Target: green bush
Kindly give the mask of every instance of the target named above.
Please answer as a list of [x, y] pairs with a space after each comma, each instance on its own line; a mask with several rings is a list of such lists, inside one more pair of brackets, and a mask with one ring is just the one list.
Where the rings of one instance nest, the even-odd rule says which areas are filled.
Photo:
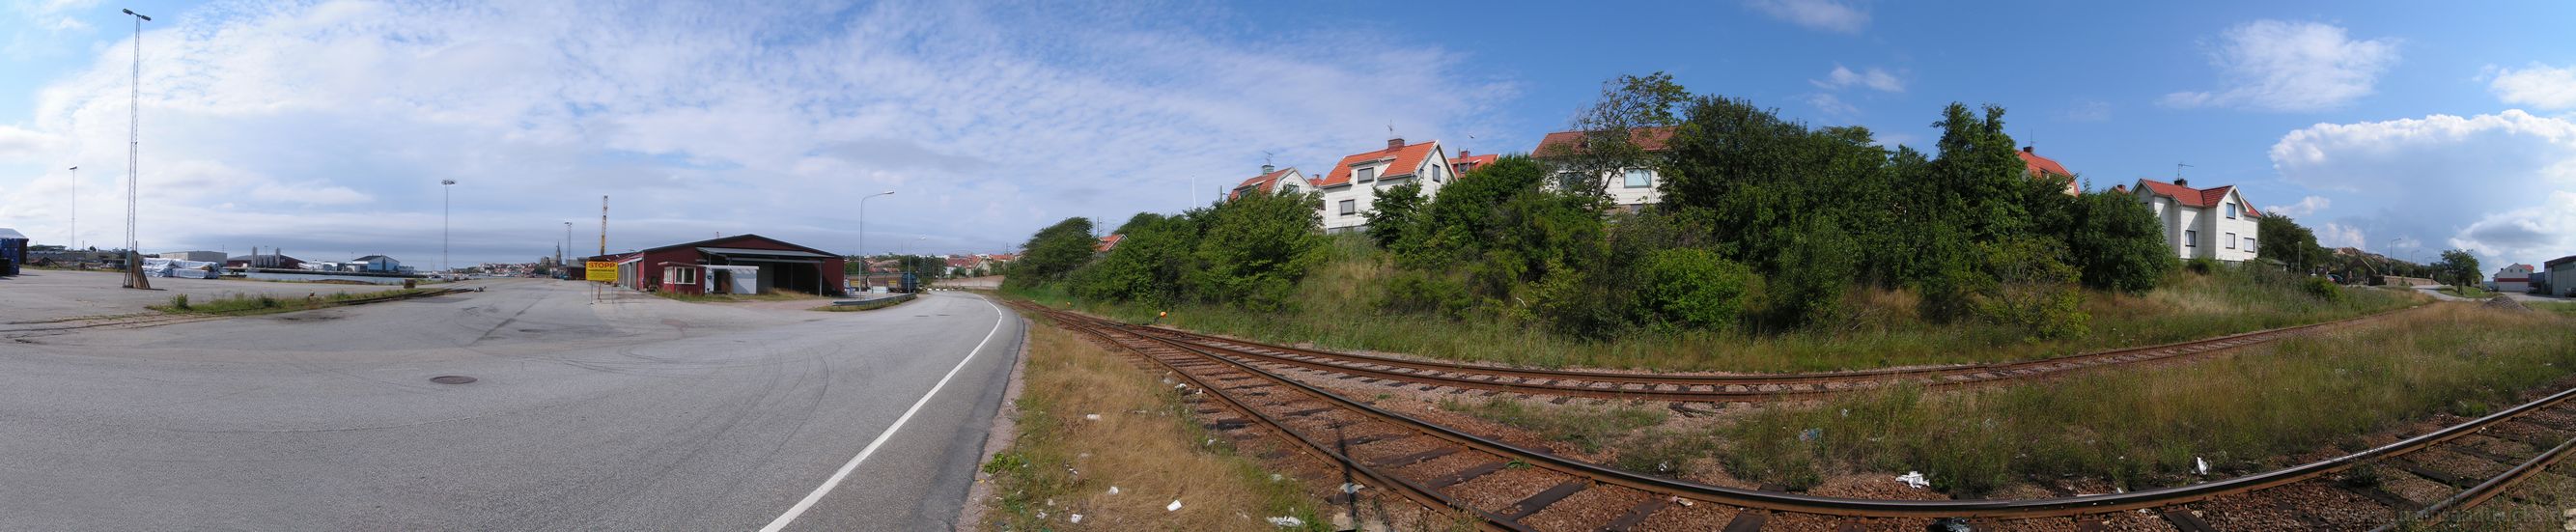
[[1802, 229], [1786, 240], [1791, 245], [1780, 255], [1781, 265], [1769, 275], [1770, 284], [1765, 291], [1770, 317], [1785, 326], [1831, 322], [1841, 311], [1842, 296], [1858, 274], [1861, 251], [1853, 238], [1830, 220], [1818, 216], [1809, 220]]
[[1990, 322], [2021, 328], [2032, 340], [2079, 338], [2089, 332], [2089, 315], [2081, 310], [2082, 297], [2074, 285], [2076, 270], [2060, 260], [2063, 250], [2053, 241], [2045, 238], [2025, 237], [1979, 246], [1980, 252], [1994, 281], [1979, 292], [1971, 305], [1976, 315]]
[[1639, 267], [1642, 283], [1639, 303], [1647, 308], [1660, 323], [1689, 328], [1721, 329], [1732, 326], [1760, 285], [1760, 280], [1747, 266], [1722, 259], [1714, 252], [1697, 249], [1670, 249], [1649, 254]]
[[1478, 305], [1477, 299], [1468, 292], [1463, 282], [1452, 276], [1434, 272], [1400, 271], [1387, 277], [1376, 303], [1379, 308], [1395, 312], [1428, 313], [1461, 320]]
[[2303, 289], [2308, 293], [2330, 303], [2340, 303], [2346, 298], [2342, 288], [2327, 278], [2319, 276], [2317, 277], [2309, 277], [2303, 284]]
[[2220, 263], [2213, 259], [2205, 257], [2191, 259], [2185, 262], [2184, 269], [2195, 274], [2206, 275], [2212, 273], [2221, 267]]
[[170, 303], [171, 307], [178, 310], [190, 310], [189, 296], [182, 294], [171, 296]]

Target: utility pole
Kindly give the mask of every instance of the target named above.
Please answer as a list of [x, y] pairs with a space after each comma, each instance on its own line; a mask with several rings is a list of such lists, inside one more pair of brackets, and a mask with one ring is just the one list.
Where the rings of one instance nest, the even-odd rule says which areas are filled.
[[139, 112], [140, 24], [151, 18], [124, 8], [123, 13], [135, 17], [135, 34], [132, 87], [130, 98], [129, 159], [128, 174], [128, 198], [125, 241], [126, 253], [126, 288], [151, 289], [141, 270], [138, 239], [136, 235], [136, 219], [139, 153]]
[[559, 246], [557, 254], [558, 266], [562, 266], [565, 259], [564, 255], [568, 250], [570, 244], [571, 234], [573, 223], [569, 221], [563, 222], [565, 233], [565, 237]]
[[77, 215], [78, 197], [78, 166], [69, 167], [72, 177], [71, 182], [70, 223], [70, 235], [66, 242], [68, 249], [78, 249]]
[[442, 180], [442, 258], [441, 269], [443, 274], [453, 272], [452, 267], [449, 263], [449, 220], [451, 215], [449, 205], [453, 195], [449, 191], [457, 182], [453, 180]]

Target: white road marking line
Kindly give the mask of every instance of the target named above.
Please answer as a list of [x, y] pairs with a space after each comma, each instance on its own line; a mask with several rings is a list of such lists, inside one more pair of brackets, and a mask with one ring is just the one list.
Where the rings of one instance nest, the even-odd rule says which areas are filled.
[[983, 300], [997, 312], [996, 323], [991, 332], [953, 368], [894, 422], [817, 488], [780, 516], [761, 529], [761, 532], [776, 532], [782, 530], [823, 498], [848, 476], [858, 466], [884, 444], [996, 336], [1010, 313], [1004, 311], [989, 300]]

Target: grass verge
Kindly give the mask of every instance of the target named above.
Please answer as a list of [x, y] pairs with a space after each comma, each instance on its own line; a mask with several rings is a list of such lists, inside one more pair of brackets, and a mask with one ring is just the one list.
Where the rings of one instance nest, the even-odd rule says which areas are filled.
[[[1234, 453], [1224, 439], [1199, 426], [1174, 390], [1132, 365], [1126, 357], [1085, 341], [1078, 334], [1047, 326], [1032, 327], [1016, 433], [1010, 445], [982, 467], [996, 482], [988, 525], [1008, 530], [1300, 530], [1270, 525], [1267, 517], [1294, 517], [1305, 523], [1303, 530], [1324, 530], [1312, 499], [1296, 481], [1276, 481], [1252, 460]], [[1175, 499], [1184, 503], [1177, 511], [1165, 509]]]
[[192, 301], [187, 294], [173, 295], [168, 304], [147, 306], [148, 309], [169, 313], [224, 315], [255, 315], [316, 309], [334, 306], [356, 300], [401, 296], [429, 292], [440, 289], [423, 289], [416, 288], [379, 291], [324, 294], [310, 294], [301, 298], [234, 293], [207, 300]]
[[[1289, 312], [1256, 312], [1208, 304], [1177, 305], [1162, 322], [1187, 329], [1285, 344], [1311, 343], [1326, 349], [1396, 352], [1441, 359], [1488, 361], [1539, 367], [1595, 367], [1756, 372], [1831, 371], [1903, 366], [2024, 360], [2124, 347], [2179, 342], [2258, 330], [2315, 323], [2397, 309], [2430, 299], [2405, 291], [2343, 289], [2333, 298], [2307, 292], [2299, 277], [2227, 266], [2204, 275], [2178, 272], [2146, 296], [2086, 291], [2083, 309], [2092, 316], [2089, 334], [2070, 340], [2030, 342], [2019, 328], [1983, 324], [1935, 324], [1919, 319], [1914, 309], [1919, 298], [1907, 291], [1855, 289], [1844, 298], [1845, 317], [1836, 325], [1780, 334], [1727, 332], [1636, 333], [1606, 341], [1585, 341], [1505, 320], [1453, 320], [1417, 314], [1390, 314], [1374, 310], [1375, 289], [1392, 270], [1364, 240], [1337, 240], [1332, 258], [1300, 283]], [[1160, 309], [1144, 305], [1077, 303], [1073, 308], [1134, 322], [1151, 321]], [[1012, 289], [1005, 294], [1063, 308], [1073, 299], [1060, 288]]]
[[1938, 489], [1963, 498], [1984, 495], [2017, 481], [2071, 476], [2102, 479], [2116, 487], [2135, 490], [2196, 480], [2196, 461], [2206, 459], [2214, 477], [2290, 465], [2286, 458], [2331, 447], [2346, 453], [2363, 449], [2362, 436], [2446, 414], [2475, 417], [2520, 402], [2520, 393], [2569, 375], [2576, 361], [2576, 322], [2561, 314], [2501, 311], [2468, 304], [2447, 304], [2392, 320], [2388, 325], [2253, 347], [2234, 356], [2191, 364], [2073, 377], [2048, 384], [1972, 393], [1930, 395], [1916, 389], [1897, 389], [1825, 402], [1817, 407], [1768, 409], [1691, 436], [1731, 442], [1718, 459], [1737, 478], [1797, 485], [1837, 473], [1923, 471]]
[[2478, 287], [2462, 286], [2446, 286], [2437, 290], [2451, 296], [2475, 299], [2482, 299], [2496, 295], [2496, 292], [2489, 291]]

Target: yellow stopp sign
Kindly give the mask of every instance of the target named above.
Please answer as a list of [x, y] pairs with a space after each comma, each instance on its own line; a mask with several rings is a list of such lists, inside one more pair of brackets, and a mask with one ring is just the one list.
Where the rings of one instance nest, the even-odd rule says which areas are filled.
[[586, 279], [590, 281], [613, 283], [617, 281], [617, 262], [607, 261], [586, 261]]

